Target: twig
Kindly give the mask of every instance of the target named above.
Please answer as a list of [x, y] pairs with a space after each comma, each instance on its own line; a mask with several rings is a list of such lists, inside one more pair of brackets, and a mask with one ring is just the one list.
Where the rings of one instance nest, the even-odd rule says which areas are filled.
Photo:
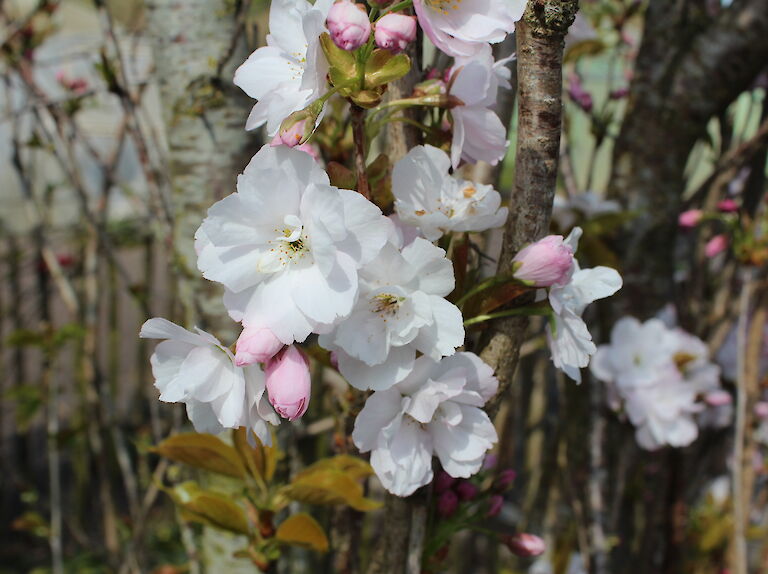
[[362, 108], [354, 104], [350, 104], [350, 111], [354, 144], [354, 152], [355, 167], [357, 178], [357, 191], [367, 199], [371, 200], [370, 188], [367, 178], [366, 167], [365, 115], [366, 111]]

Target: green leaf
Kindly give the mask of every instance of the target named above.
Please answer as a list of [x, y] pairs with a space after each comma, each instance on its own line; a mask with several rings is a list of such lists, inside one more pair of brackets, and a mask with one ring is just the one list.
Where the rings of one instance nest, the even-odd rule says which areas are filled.
[[409, 71], [411, 67], [411, 62], [409, 57], [405, 54], [394, 54], [388, 50], [378, 49], [373, 51], [366, 63], [365, 68], [365, 88], [373, 88], [387, 84], [396, 80], [406, 75]]
[[246, 474], [246, 469], [240, 457], [235, 449], [214, 436], [209, 434], [186, 433], [172, 436], [160, 443], [153, 451], [176, 462], [232, 477], [239, 478], [244, 478]]
[[327, 552], [329, 546], [327, 537], [322, 527], [318, 524], [316, 520], [309, 515], [304, 513], [300, 513], [291, 516], [281, 523], [278, 528], [275, 537], [278, 540], [283, 543], [293, 545], [309, 548], [318, 552], [323, 553]]
[[340, 87], [348, 81], [357, 78], [357, 64], [356, 59], [353, 53], [342, 49], [336, 46], [328, 33], [323, 33], [320, 37], [320, 44], [329, 66], [329, 71], [333, 85]]
[[225, 496], [215, 492], [201, 490], [196, 483], [188, 481], [171, 488], [164, 489], [181, 509], [183, 518], [239, 534], [250, 535], [250, 530], [244, 510]]

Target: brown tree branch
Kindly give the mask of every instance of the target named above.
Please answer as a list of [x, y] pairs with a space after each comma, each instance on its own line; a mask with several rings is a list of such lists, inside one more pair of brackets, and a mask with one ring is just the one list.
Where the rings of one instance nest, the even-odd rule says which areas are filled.
[[[578, 0], [531, 0], [522, 19], [516, 27], [519, 112], [515, 182], [510, 199], [511, 210], [506, 225], [498, 269], [499, 274], [510, 274], [514, 256], [520, 248], [546, 234], [549, 226], [557, 178], [562, 116], [562, 65], [564, 37], [578, 10]], [[499, 392], [487, 409], [492, 414], [496, 412], [501, 398], [506, 394], [517, 366], [520, 349], [528, 323], [527, 317], [515, 317], [494, 322], [481, 354], [482, 359], [494, 368], [500, 383]]]

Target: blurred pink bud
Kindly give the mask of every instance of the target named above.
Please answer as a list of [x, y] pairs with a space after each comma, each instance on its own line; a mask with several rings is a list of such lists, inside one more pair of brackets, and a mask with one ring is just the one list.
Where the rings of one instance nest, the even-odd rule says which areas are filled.
[[270, 402], [280, 416], [292, 421], [300, 417], [306, 412], [311, 394], [311, 379], [308, 358], [296, 347], [291, 345], [280, 352], [267, 362], [265, 367], [266, 387]]
[[682, 212], [678, 218], [678, 223], [680, 227], [687, 228], [691, 228], [696, 226], [701, 220], [703, 216], [702, 210], [698, 209], [693, 209]]
[[478, 494], [479, 490], [477, 486], [471, 482], [467, 480], [462, 480], [455, 489], [458, 496], [462, 501], [470, 501], [476, 498]]
[[341, 49], [349, 51], [355, 50], [363, 45], [368, 41], [371, 31], [371, 26], [366, 9], [362, 4], [356, 4], [348, 0], [338, 0], [329, 10], [327, 18], [327, 26], [334, 44]]
[[733, 199], [728, 199], [721, 200], [717, 204], [717, 209], [722, 212], [727, 213], [734, 212], [738, 211], [739, 207], [738, 203]]
[[237, 340], [236, 345], [235, 362], [237, 366], [245, 366], [256, 363], [262, 363], [267, 361], [273, 357], [284, 345], [269, 329], [262, 327], [250, 326], [246, 326], [241, 333]]
[[732, 403], [732, 399], [731, 394], [723, 390], [716, 390], [706, 394], [704, 398], [706, 404], [713, 407], [717, 407], [727, 405]]
[[435, 474], [434, 483], [435, 490], [438, 494], [449, 490], [456, 481], [456, 479], [448, 474], [444, 470], [440, 470]]
[[567, 93], [577, 106], [587, 113], [591, 111], [593, 107], [593, 102], [591, 94], [584, 89], [580, 77], [576, 74], [570, 74]]
[[710, 239], [705, 246], [705, 255], [710, 258], [714, 257], [727, 249], [729, 242], [728, 236], [724, 234], [719, 234]]
[[485, 457], [483, 462], [482, 469], [485, 470], [490, 470], [496, 467], [498, 460], [498, 456], [492, 453], [488, 453]]
[[448, 518], [454, 514], [458, 506], [458, 496], [451, 490], [447, 490], [440, 494], [437, 504], [437, 511], [440, 516], [444, 518]]
[[611, 91], [609, 94], [609, 98], [613, 100], [619, 100], [624, 98], [628, 96], [629, 92], [629, 88], [623, 87]]
[[546, 549], [545, 542], [539, 537], [535, 535], [526, 533], [517, 533], [519, 534], [503, 536], [502, 539], [513, 554], [522, 557], [533, 557], [538, 556], [544, 553]]
[[394, 52], [399, 52], [405, 49], [409, 43], [415, 40], [417, 29], [416, 17], [395, 13], [388, 13], [378, 20], [375, 26], [374, 38], [377, 46]]
[[768, 418], [768, 402], [760, 401], [755, 404], [754, 409], [754, 414], [759, 418], [763, 419]]
[[516, 472], [512, 469], [506, 469], [500, 472], [496, 480], [496, 486], [503, 490], [508, 488], [516, 478]]
[[503, 496], [499, 495], [493, 495], [489, 500], [489, 507], [485, 517], [491, 517], [496, 516], [500, 513], [503, 506], [504, 500]]
[[562, 235], [549, 235], [538, 241], [523, 248], [515, 257], [516, 269], [514, 273], [515, 278], [529, 285], [537, 287], [546, 287], [558, 283], [565, 283], [570, 278], [574, 265], [573, 249], [564, 243]]

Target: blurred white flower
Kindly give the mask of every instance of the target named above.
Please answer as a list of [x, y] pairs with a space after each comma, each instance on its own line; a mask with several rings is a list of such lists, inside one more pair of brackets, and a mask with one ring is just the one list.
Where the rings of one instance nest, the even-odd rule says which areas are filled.
[[728, 414], [726, 394], [720, 391], [720, 369], [709, 360], [708, 350], [703, 341], [681, 329], [666, 326], [661, 320], [655, 318], [642, 323], [633, 317], [624, 317], [615, 324], [611, 334], [611, 344], [600, 346], [591, 363], [591, 371], [598, 379], [610, 385], [612, 407], [617, 410], [623, 407], [630, 421], [636, 428], [636, 438], [641, 447], [652, 450], [668, 445], [675, 447], [687, 446], [697, 438], [699, 425], [723, 426], [722, 416]]
[[371, 451], [371, 464], [384, 487], [390, 492], [401, 497], [409, 495], [432, 480], [432, 457], [434, 452], [439, 458], [443, 468], [450, 476], [466, 478], [479, 471], [486, 453], [497, 440], [496, 431], [488, 416], [481, 408], [496, 392], [498, 383], [490, 367], [472, 353], [459, 353], [436, 362], [425, 356], [416, 360], [413, 370], [404, 380], [389, 389], [373, 393], [356, 419], [352, 438], [362, 453]]

